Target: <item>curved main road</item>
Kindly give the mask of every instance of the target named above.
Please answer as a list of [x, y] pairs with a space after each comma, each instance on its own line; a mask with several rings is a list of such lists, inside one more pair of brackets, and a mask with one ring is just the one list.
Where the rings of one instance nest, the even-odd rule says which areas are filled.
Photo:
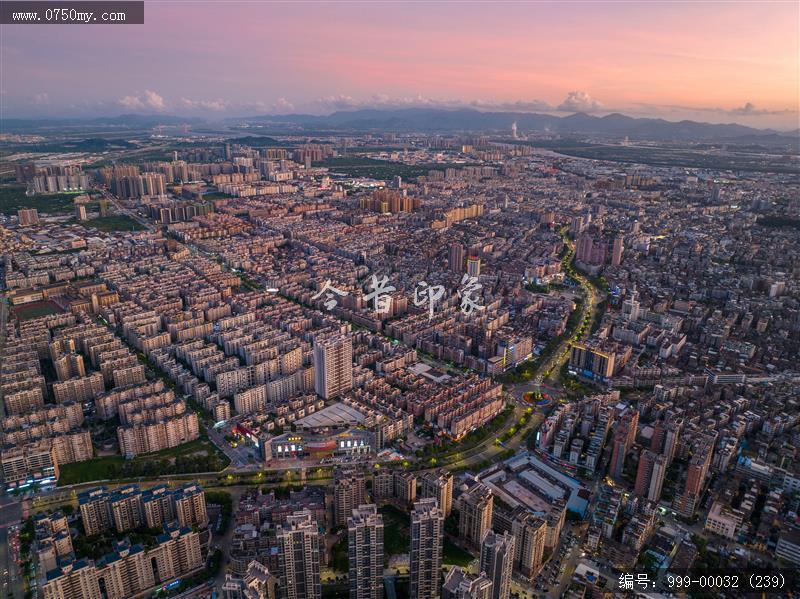
[[[507, 392], [514, 397], [517, 404], [523, 405], [523, 395], [530, 391], [539, 391], [544, 381], [551, 379], [553, 375], [557, 375], [561, 367], [569, 357], [571, 346], [576, 342], [584, 340], [591, 334], [592, 325], [597, 317], [598, 291], [589, 279], [574, 268], [572, 263], [574, 256], [574, 243], [562, 233], [562, 238], [569, 249], [562, 261], [564, 269], [570, 277], [578, 282], [583, 292], [583, 301], [578, 308], [580, 315], [574, 330], [569, 332], [546, 360], [534, 366], [533, 373], [530, 381], [517, 385], [508, 386]], [[464, 467], [492, 459], [503, 451], [510, 449], [515, 450], [519, 448], [529, 433], [537, 428], [543, 419], [542, 413], [533, 413], [526, 424], [516, 432], [516, 434], [498, 449], [494, 437], [488, 439], [480, 446], [466, 452], [463, 459], [448, 465], [454, 467]], [[518, 416], [513, 422], [518, 422]]]
[[[564, 258], [565, 271], [580, 284], [583, 291], [584, 300], [578, 309], [581, 313], [574, 330], [569, 333], [546, 360], [534, 366], [533, 375], [530, 382], [508, 387], [508, 393], [513, 398], [514, 410], [512, 415], [500, 430], [475, 446], [438, 458], [436, 463], [421, 462], [411, 467], [416, 470], [423, 470], [439, 466], [446, 466], [453, 469], [466, 468], [493, 460], [510, 450], [516, 451], [524, 442], [528, 435], [539, 426], [544, 417], [541, 413], [527, 411], [529, 406], [522, 398], [526, 392], [539, 389], [544, 381], [559, 369], [568, 356], [572, 343], [588, 336], [593, 321], [596, 317], [597, 292], [588, 278], [574, 270], [571, 264], [574, 251], [573, 244], [565, 237], [565, 242], [569, 249]], [[233, 466], [225, 470], [230, 473], [253, 474], [258, 472], [251, 467], [239, 467]], [[512, 436], [502, 443], [495, 441], [513, 431]], [[521, 428], [518, 424], [523, 415], [528, 420]], [[274, 470], [293, 470], [284, 464]], [[313, 467], [309, 464], [298, 464], [298, 469]], [[267, 472], [272, 469], [263, 467], [257, 470]]]

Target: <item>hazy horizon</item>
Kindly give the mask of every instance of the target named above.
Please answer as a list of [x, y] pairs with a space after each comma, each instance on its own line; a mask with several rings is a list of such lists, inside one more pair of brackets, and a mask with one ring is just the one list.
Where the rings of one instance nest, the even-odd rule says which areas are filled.
[[131, 117], [145, 117], [158, 121], [158, 116], [167, 119], [179, 119], [194, 120], [211, 124], [238, 120], [259, 119], [273, 117], [279, 119], [283, 117], [300, 116], [314, 116], [327, 117], [336, 113], [351, 112], [355, 114], [363, 110], [391, 111], [417, 108], [437, 110], [472, 110], [478, 112], [493, 112], [514, 114], [547, 115], [561, 118], [583, 114], [598, 118], [613, 115], [620, 115], [637, 119], [658, 119], [669, 123], [690, 122], [715, 125], [741, 125], [764, 131], [773, 131], [783, 134], [794, 133], [800, 130], [797, 124], [790, 126], [761, 127], [757, 125], [747, 125], [730, 120], [717, 120], [698, 118], [694, 119], [674, 118], [660, 116], [632, 115], [619, 111], [598, 113], [541, 111], [537, 112], [519, 111], [508, 109], [487, 110], [466, 104], [461, 106], [363, 106], [332, 110], [317, 114], [297, 111], [289, 113], [262, 113], [222, 114], [218, 113], [204, 114], [183, 114], [179, 112], [145, 112], [124, 111], [99, 116], [79, 115], [18, 117], [5, 115], [4, 119], [8, 121], [29, 121], [45, 123], [49, 122], [72, 121], [76, 122]]
[[44, 27], [2, 25], [2, 117], [7, 118], [53, 118], [110, 116], [132, 113], [218, 118], [291, 113], [323, 114], [361, 108], [436, 107], [547, 113], [563, 116], [577, 112], [601, 115], [617, 112], [630, 116], [719, 123], [737, 123], [763, 129], [796, 130], [800, 92], [800, 4], [793, 2], [750, 2], [653, 3], [641, 2], [417, 3], [235, 2], [219, 5], [201, 1], [147, 0], [144, 25]]

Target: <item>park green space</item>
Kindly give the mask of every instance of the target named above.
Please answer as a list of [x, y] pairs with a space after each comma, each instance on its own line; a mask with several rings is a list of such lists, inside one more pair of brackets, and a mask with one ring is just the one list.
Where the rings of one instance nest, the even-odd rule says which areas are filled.
[[216, 448], [208, 438], [200, 438], [182, 445], [149, 454], [144, 454], [129, 460], [120, 455], [101, 456], [85, 461], [66, 464], [60, 467], [59, 486], [83, 483], [98, 480], [115, 480], [142, 477], [199, 472], [217, 472], [223, 470], [229, 463], [229, 459]]
[[0, 188], [0, 213], [9, 215], [15, 214], [17, 210], [34, 208], [44, 214], [70, 213], [74, 208], [74, 197], [86, 192], [77, 192], [46, 194], [38, 194], [31, 196], [26, 195], [26, 187], [18, 185], [5, 185]]

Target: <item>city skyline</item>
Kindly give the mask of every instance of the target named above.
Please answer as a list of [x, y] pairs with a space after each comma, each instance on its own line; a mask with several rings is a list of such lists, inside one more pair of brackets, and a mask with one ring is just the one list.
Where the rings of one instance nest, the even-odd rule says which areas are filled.
[[800, 2], [744, 0], [299, 0], [143, 0], [139, 2], [1, 1], [0, 74], [0, 578], [7, 599], [125, 599], [150, 595], [178, 599], [559, 599], [570, 597], [786, 594], [800, 585], [800, 136], [798, 103]]
[[[773, 2], [638, 3], [634, 2], [568, 3], [503, 3], [497, 11], [482, 3], [379, 4], [345, 3], [226, 3], [224, 7], [200, 2], [146, 2], [147, 44], [143, 44], [139, 25], [93, 28], [90, 35], [66, 35], [59, 29], [3, 25], [2, 117], [83, 117], [132, 113], [188, 115], [215, 118], [294, 113], [322, 114], [360, 108], [432, 107], [567, 114], [582, 112], [598, 115], [620, 112], [629, 116], [739, 123], [758, 128], [797, 129], [798, 121], [800, 35], [797, 3]], [[126, 76], [109, 77], [112, 69]]]

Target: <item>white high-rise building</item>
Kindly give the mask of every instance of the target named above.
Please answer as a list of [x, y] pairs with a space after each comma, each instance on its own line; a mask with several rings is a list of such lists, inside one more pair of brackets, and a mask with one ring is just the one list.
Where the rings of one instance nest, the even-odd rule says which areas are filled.
[[542, 564], [546, 532], [546, 522], [530, 513], [526, 513], [512, 522], [512, 531], [515, 541], [515, 566], [523, 576], [531, 580], [538, 574]]
[[442, 542], [444, 530], [444, 518], [435, 498], [424, 498], [415, 503], [411, 516], [410, 586], [410, 599], [439, 599], [441, 590], [440, 577], [442, 562]]
[[481, 545], [480, 560], [480, 570], [492, 583], [492, 599], [509, 599], [510, 595], [515, 547], [515, 539], [508, 531], [502, 535], [489, 531], [485, 536]]
[[314, 367], [315, 389], [316, 393], [325, 399], [334, 398], [353, 388], [353, 347], [352, 338], [345, 335], [340, 335], [315, 342], [313, 351], [314, 361]]
[[349, 569], [350, 595], [351, 599], [383, 599], [384, 531], [383, 517], [377, 512], [376, 504], [366, 504], [352, 510], [352, 516], [347, 520], [348, 535]]
[[280, 549], [280, 586], [282, 590], [282, 596], [288, 599], [321, 599], [320, 560], [320, 547], [319, 528], [308, 511], [301, 511], [288, 516], [285, 525], [278, 527], [276, 534]]

